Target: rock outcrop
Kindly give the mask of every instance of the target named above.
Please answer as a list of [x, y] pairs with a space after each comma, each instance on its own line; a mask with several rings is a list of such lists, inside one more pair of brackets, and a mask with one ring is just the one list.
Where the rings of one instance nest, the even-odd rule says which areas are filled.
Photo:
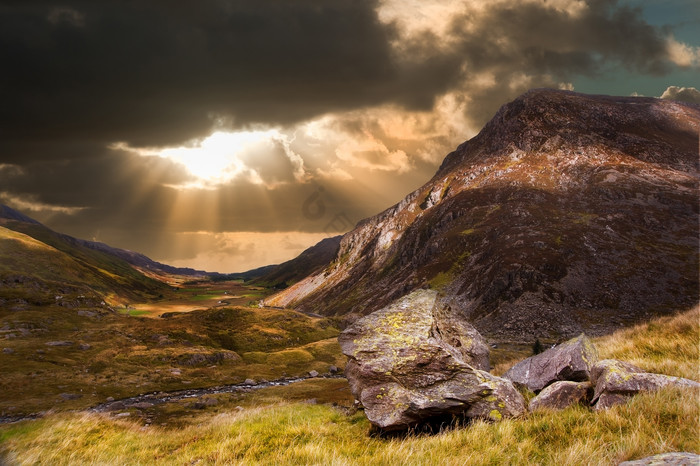
[[651, 456], [643, 459], [622, 462], [617, 466], [696, 466], [700, 464], [700, 455], [688, 452], [670, 452]]
[[560, 410], [577, 403], [586, 404], [590, 398], [593, 390], [590, 382], [557, 381], [546, 387], [534, 398], [529, 402], [529, 410], [532, 411], [545, 408], [550, 409]]
[[579, 334], [600, 335], [672, 310], [694, 305], [700, 297], [697, 275], [700, 228], [697, 204], [699, 183], [698, 134], [700, 127], [700, 106], [650, 98], [592, 96], [563, 91], [541, 89], [528, 92], [502, 108], [479, 134], [448, 155], [434, 178], [389, 209], [357, 224], [356, 228], [343, 236], [335, 259], [325, 268], [266, 300], [267, 305], [295, 307], [304, 311], [344, 316], [350, 323], [427, 284], [441, 291], [453, 308], [459, 308], [480, 333], [493, 340], [531, 342], [538, 338], [572, 337]]
[[517, 416], [525, 412], [525, 400], [510, 381], [488, 374], [488, 347], [477, 331], [463, 321], [458, 321], [450, 317], [450, 310], [441, 307], [436, 291], [418, 290], [386, 307], [359, 320], [340, 334], [339, 341], [343, 352], [349, 359], [345, 371], [352, 393], [364, 406], [367, 417], [373, 425], [385, 431], [406, 429], [436, 417], [450, 414], [493, 420]]
[[580, 336], [549, 349], [544, 352], [521, 361], [506, 372], [503, 377], [524, 386], [536, 393], [556, 381], [586, 381], [590, 379], [590, 370], [598, 360], [597, 351], [585, 334]]
[[595, 387], [595, 391], [592, 401], [596, 410], [607, 409], [613, 406], [626, 403], [632, 396], [640, 392], [658, 390], [666, 386], [687, 387], [700, 387], [700, 383], [687, 379], [659, 374], [649, 373], [631, 364], [616, 360], [607, 359], [600, 361], [594, 365], [591, 371], [591, 380]]

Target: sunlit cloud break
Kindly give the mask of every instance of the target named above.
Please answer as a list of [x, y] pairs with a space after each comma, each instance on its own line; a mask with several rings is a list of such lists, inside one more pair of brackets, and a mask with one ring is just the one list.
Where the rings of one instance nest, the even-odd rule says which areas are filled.
[[[145, 157], [160, 157], [183, 166], [191, 177], [188, 181], [175, 187], [185, 189], [214, 189], [239, 177], [255, 184], [265, 184], [272, 187], [262, 176], [260, 170], [250, 165], [266, 165], [264, 158], [271, 153], [282, 151], [293, 167], [293, 179], [298, 182], [303, 181], [305, 174], [303, 159], [290, 148], [291, 138], [277, 129], [267, 129], [265, 130], [239, 131], [230, 132], [217, 131], [204, 138], [191, 141], [184, 145], [176, 147], [133, 147], [123, 142], [112, 144], [111, 149], [132, 152]], [[255, 163], [251, 164], [251, 159], [257, 159]]]

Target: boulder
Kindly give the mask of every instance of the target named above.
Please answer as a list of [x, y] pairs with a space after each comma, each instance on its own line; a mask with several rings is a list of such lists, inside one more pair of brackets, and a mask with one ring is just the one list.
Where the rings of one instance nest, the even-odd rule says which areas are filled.
[[587, 404], [592, 392], [592, 385], [588, 382], [557, 381], [546, 387], [534, 398], [530, 401], [529, 410], [533, 411], [537, 409], [550, 409], [561, 410], [573, 404], [580, 403]]
[[583, 334], [575, 338], [549, 349], [544, 352], [528, 358], [515, 365], [505, 373], [503, 377], [514, 382], [525, 386], [534, 392], [538, 392], [547, 386], [557, 381], [589, 381], [591, 368], [596, 362], [598, 357], [596, 349], [587, 337]]
[[630, 397], [642, 391], [654, 391], [667, 386], [686, 387], [700, 387], [700, 383], [687, 379], [659, 374], [649, 373], [631, 364], [616, 360], [608, 359], [600, 361], [594, 365], [591, 371], [591, 379], [595, 387], [595, 391], [592, 401], [596, 410], [607, 409], [613, 406], [626, 403]]
[[474, 328], [450, 315], [450, 310], [439, 305], [437, 292], [430, 290], [419, 290], [357, 321], [340, 334], [339, 341], [342, 351], [349, 359], [344, 372], [354, 396], [362, 403], [367, 417], [373, 425], [384, 431], [402, 430], [443, 415], [457, 415], [494, 420], [517, 416], [525, 412], [525, 400], [509, 381], [492, 375], [480, 369], [488, 369], [488, 345]]
[[622, 462], [617, 466], [659, 466], [663, 465], [670, 466], [685, 466], [700, 465], [700, 455], [688, 452], [671, 452], [669, 453], [658, 454], [642, 459]]

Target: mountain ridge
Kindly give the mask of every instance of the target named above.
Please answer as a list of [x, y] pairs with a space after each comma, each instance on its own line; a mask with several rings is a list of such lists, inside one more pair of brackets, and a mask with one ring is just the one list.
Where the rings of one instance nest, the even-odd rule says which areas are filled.
[[694, 304], [698, 299], [697, 269], [698, 205], [698, 137], [700, 106], [651, 98], [591, 96], [569, 91], [532, 90], [502, 107], [481, 132], [448, 155], [430, 181], [384, 212], [364, 220], [342, 238], [338, 255], [330, 266], [266, 300], [269, 305], [290, 306], [327, 315], [338, 315], [352, 321], [421, 286], [439, 288], [445, 300], [481, 331], [494, 338], [530, 340], [539, 337], [561, 338], [585, 331], [598, 335], [649, 317]]

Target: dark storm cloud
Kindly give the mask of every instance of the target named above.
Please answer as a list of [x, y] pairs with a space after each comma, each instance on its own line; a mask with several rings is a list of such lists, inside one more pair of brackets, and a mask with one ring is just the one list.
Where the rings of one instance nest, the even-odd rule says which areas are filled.
[[123, 140], [140, 145], [180, 142], [209, 129], [217, 116], [234, 116], [237, 121], [289, 121], [340, 108], [373, 103], [385, 98], [380, 93], [395, 76], [390, 57], [391, 29], [377, 21], [374, 1], [338, 0], [331, 2], [300, 0], [166, 2], [162, 1], [67, 1], [58, 3], [34, 1], [5, 3], [0, 9], [0, 58], [4, 72], [0, 76], [0, 122], [2, 140], [71, 139]]
[[[464, 94], [471, 98], [467, 113], [478, 126], [486, 122], [501, 105], [532, 87], [556, 87], [578, 76], [596, 76], [616, 66], [644, 74], [659, 75], [670, 70], [666, 38], [662, 31], [651, 26], [643, 19], [641, 10], [620, 4], [615, 0], [593, 0], [586, 3], [587, 7], [575, 13], [559, 8], [556, 2], [500, 2], [482, 10], [468, 10], [452, 19], [451, 32], [453, 43], [450, 52], [455, 61], [453, 68], [463, 73], [459, 81]], [[493, 84], [482, 89], [470, 81], [483, 73], [492, 73], [494, 80]]]
[[[3, 157], [49, 156], [51, 152], [17, 145], [37, 140], [81, 144], [73, 155], [86, 154], [85, 142], [126, 141], [134, 145], [161, 145], [179, 143], [208, 131], [219, 117], [243, 126], [247, 122], [288, 123], [338, 110], [392, 102], [414, 109], [429, 109], [438, 95], [463, 86], [476, 72], [495, 71], [504, 84], [515, 71], [537, 75], [536, 84], [547, 84], [579, 74], [595, 74], [612, 61], [647, 73], [665, 72], [665, 39], [642, 19], [640, 12], [611, 0], [593, 0], [584, 14], [574, 17], [545, 3], [495, 3], [478, 13], [469, 11], [453, 20], [451, 47], [444, 48], [445, 38], [426, 31], [403, 38], [394, 26], [378, 21], [376, 0], [336, 0], [332, 2], [271, 0], [260, 1], [210, 0], [195, 2], [135, 1], [67, 1], [58, 3], [45, 1], [7, 2], [0, 8], [0, 60], [4, 71], [0, 76], [0, 130]], [[492, 113], [492, 106], [474, 103], [474, 115]], [[500, 104], [512, 96], [513, 90], [500, 98]]]

